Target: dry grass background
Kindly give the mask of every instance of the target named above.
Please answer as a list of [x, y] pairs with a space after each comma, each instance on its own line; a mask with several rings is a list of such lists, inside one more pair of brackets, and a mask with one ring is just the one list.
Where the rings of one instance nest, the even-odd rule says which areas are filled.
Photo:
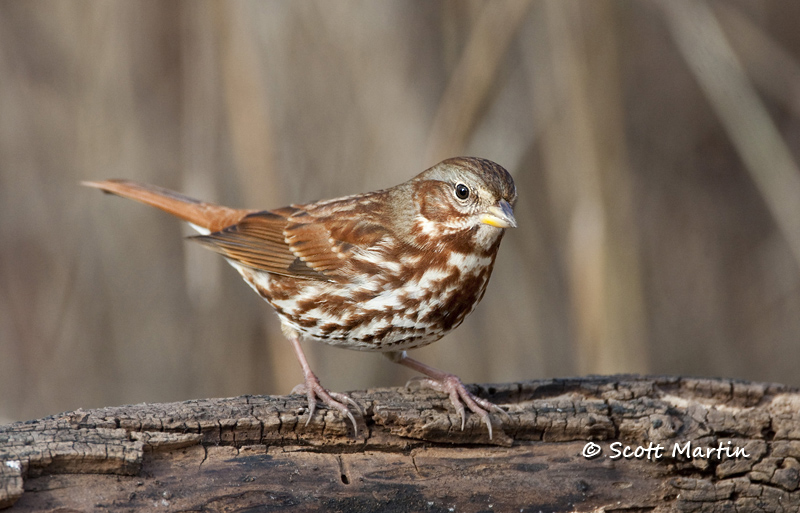
[[[233, 206], [264, 208], [392, 186], [448, 156], [475, 154], [507, 166], [517, 182], [519, 228], [507, 234], [486, 299], [458, 331], [415, 355], [472, 383], [600, 373], [632, 372], [735, 377], [800, 385], [800, 173], [795, 165], [800, 151], [800, 3], [784, 1], [468, 1], [27, 1], [1, 0], [0, 17], [0, 419], [27, 419], [74, 408], [254, 393], [287, 393], [302, 376], [272, 312], [218, 256], [181, 239], [190, 230], [163, 213], [77, 186], [80, 180], [123, 177], [146, 181]], [[310, 359], [325, 385], [337, 391], [402, 383], [411, 375], [377, 355], [307, 344]]]

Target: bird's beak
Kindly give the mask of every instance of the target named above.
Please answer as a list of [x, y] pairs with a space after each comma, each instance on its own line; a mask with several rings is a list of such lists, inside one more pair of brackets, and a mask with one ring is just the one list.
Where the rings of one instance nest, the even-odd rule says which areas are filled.
[[515, 228], [517, 225], [511, 205], [505, 200], [501, 200], [495, 205], [491, 206], [482, 214], [480, 219], [482, 223], [499, 228]]

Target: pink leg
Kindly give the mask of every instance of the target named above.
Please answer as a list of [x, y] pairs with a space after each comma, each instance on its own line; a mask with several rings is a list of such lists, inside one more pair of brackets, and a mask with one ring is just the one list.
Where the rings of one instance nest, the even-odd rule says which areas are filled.
[[309, 416], [306, 422], [307, 426], [316, 410], [317, 399], [330, 408], [336, 409], [348, 417], [354, 428], [354, 436], [357, 436], [357, 425], [355, 419], [349, 410], [347, 404], [353, 405], [361, 413], [359, 405], [349, 397], [343, 394], [328, 391], [322, 387], [319, 380], [310, 367], [300, 344], [298, 334], [292, 333], [287, 335], [293, 346], [304, 375], [304, 385], [300, 385], [293, 390], [292, 393], [300, 393], [305, 392], [307, 396], [309, 404]]
[[500, 413], [508, 417], [508, 413], [496, 405], [469, 392], [459, 378], [455, 375], [438, 370], [408, 356], [405, 351], [385, 353], [387, 357], [394, 362], [403, 365], [423, 374], [429, 377], [419, 380], [422, 384], [441, 392], [448, 394], [452, 403], [461, 419], [461, 430], [465, 428], [465, 404], [473, 413], [478, 414], [487, 426], [490, 440], [492, 439], [492, 426], [489, 411]]

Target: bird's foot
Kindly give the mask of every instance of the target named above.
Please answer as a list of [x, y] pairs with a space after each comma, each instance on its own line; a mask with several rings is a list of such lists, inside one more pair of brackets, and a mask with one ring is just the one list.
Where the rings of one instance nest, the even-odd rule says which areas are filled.
[[347, 395], [329, 391], [322, 387], [316, 375], [311, 374], [306, 376], [305, 383], [298, 385], [292, 390], [291, 394], [304, 394], [308, 397], [309, 411], [309, 415], [305, 425], [308, 425], [316, 410], [317, 403], [320, 402], [329, 408], [337, 410], [347, 417], [353, 425], [354, 431], [354, 437], [358, 436], [357, 424], [355, 419], [348, 406], [349, 405], [353, 406], [363, 418], [363, 411], [359, 405]]
[[425, 377], [414, 378], [408, 383], [416, 382], [423, 386], [430, 388], [448, 395], [453, 405], [461, 420], [461, 429], [464, 430], [466, 417], [465, 410], [465, 406], [471, 411], [479, 416], [487, 427], [490, 441], [493, 436], [493, 430], [490, 416], [490, 412], [498, 413], [510, 419], [509, 414], [504, 410], [488, 400], [478, 397], [471, 393], [457, 376], [452, 374], [445, 374], [441, 380]]

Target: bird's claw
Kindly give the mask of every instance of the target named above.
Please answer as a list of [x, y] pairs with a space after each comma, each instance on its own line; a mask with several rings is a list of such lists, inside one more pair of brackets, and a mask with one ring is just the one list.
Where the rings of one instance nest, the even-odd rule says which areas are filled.
[[358, 437], [358, 430], [355, 418], [348, 408], [348, 404], [354, 407], [362, 417], [364, 413], [359, 404], [357, 403], [347, 395], [335, 392], [330, 392], [323, 387], [321, 385], [317, 379], [307, 379], [306, 383], [298, 385], [292, 390], [291, 394], [305, 394], [308, 399], [308, 416], [305, 425], [308, 425], [316, 410], [317, 402], [320, 402], [329, 408], [337, 410], [348, 418], [352, 424], [354, 429], [354, 436]]
[[471, 411], [479, 416], [487, 427], [490, 441], [493, 437], [493, 429], [489, 412], [495, 412], [503, 415], [510, 421], [510, 415], [504, 410], [490, 401], [476, 396], [469, 391], [458, 377], [449, 373], [441, 381], [426, 377], [413, 378], [407, 383], [407, 387], [412, 381], [440, 392], [447, 394], [461, 420], [461, 430], [465, 430], [465, 424], [466, 416], [465, 405]]

